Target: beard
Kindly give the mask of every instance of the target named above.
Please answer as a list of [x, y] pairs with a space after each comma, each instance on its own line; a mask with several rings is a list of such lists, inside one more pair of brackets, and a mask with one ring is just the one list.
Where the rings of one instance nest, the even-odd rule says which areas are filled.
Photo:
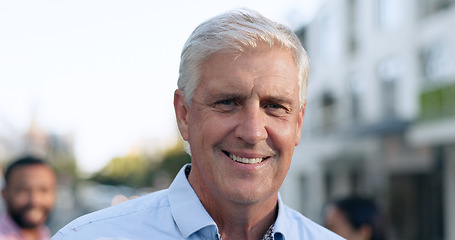
[[33, 229], [38, 227], [44, 224], [46, 221], [50, 213], [51, 209], [43, 207], [26, 206], [19, 209], [14, 210], [10, 208], [9, 214], [14, 221], [20, 228], [27, 229]]

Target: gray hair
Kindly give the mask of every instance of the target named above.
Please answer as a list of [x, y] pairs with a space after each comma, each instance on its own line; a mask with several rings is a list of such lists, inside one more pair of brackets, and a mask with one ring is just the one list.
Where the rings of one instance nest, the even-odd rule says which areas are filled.
[[192, 99], [200, 77], [200, 69], [203, 63], [212, 55], [216, 53], [230, 53], [239, 55], [248, 50], [265, 44], [271, 47], [279, 47], [290, 50], [299, 72], [300, 106], [302, 110], [305, 104], [308, 84], [309, 68], [309, 61], [306, 53], [299, 39], [291, 29], [283, 25], [272, 21], [255, 11], [247, 9], [232, 10], [208, 20], [199, 25], [193, 32], [185, 44], [182, 50], [179, 74], [178, 87], [184, 95], [186, 103], [191, 104]]

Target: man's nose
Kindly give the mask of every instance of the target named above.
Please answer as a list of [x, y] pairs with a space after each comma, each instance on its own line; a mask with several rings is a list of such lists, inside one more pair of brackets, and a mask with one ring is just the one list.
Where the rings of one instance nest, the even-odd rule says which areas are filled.
[[30, 190], [29, 197], [29, 204], [32, 206], [38, 206], [40, 205], [43, 198], [43, 196], [39, 191], [35, 190], [31, 191]]
[[238, 125], [235, 132], [236, 136], [242, 139], [246, 142], [250, 144], [255, 144], [268, 138], [268, 134], [266, 128], [266, 115], [261, 107], [257, 106], [258, 107], [246, 107], [241, 111], [239, 120]]

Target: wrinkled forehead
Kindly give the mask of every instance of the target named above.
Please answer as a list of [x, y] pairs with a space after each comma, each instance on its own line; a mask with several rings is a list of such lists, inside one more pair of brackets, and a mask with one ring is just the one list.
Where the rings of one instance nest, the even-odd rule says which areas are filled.
[[196, 92], [203, 93], [216, 93], [232, 95], [245, 95], [256, 93], [260, 93], [269, 96], [277, 97], [282, 96], [290, 96], [297, 97], [299, 90], [298, 84], [299, 80], [298, 75], [298, 70], [292, 58], [290, 52], [277, 48], [272, 49], [268, 48], [254, 50], [241, 55], [227, 54], [214, 54], [202, 65], [200, 80]]
[[278, 59], [286, 59], [287, 61], [288, 67], [298, 69], [298, 66], [295, 60], [293, 53], [289, 49], [284, 47], [263, 45], [258, 46], [253, 48], [249, 48], [244, 51], [231, 51], [229, 50], [213, 53], [209, 56], [203, 61], [201, 63], [199, 67], [201, 73], [209, 68], [206, 68], [215, 66], [212, 64], [215, 59], [217, 59], [219, 64], [222, 58], [223, 69], [234, 64], [244, 64], [242, 65], [250, 64], [251, 60], [252, 59], [244, 60], [248, 57], [254, 57], [258, 58], [267, 57], [271, 56], [273, 53], [273, 58]]

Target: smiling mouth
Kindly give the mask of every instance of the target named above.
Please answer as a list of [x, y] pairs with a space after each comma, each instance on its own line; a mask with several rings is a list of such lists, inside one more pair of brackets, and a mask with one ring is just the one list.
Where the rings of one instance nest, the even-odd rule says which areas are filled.
[[260, 158], [246, 158], [235, 155], [225, 151], [222, 152], [228, 156], [228, 157], [237, 162], [245, 164], [256, 164], [261, 162], [269, 158], [270, 157]]

